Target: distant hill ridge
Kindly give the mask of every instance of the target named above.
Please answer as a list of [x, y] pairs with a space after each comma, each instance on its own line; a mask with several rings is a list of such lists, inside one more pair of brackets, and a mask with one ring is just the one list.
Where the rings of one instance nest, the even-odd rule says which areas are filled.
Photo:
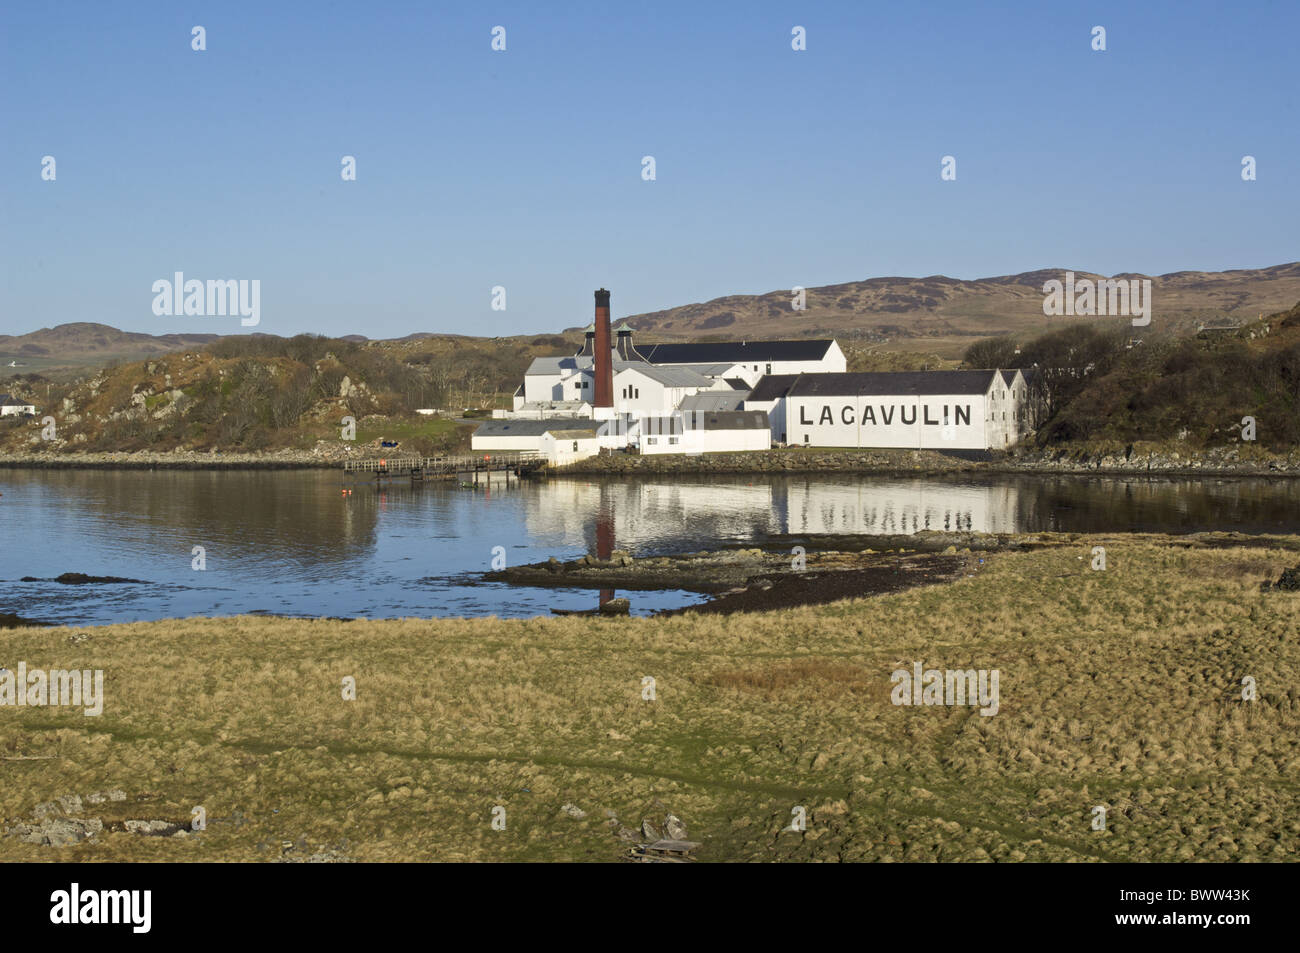
[[[649, 342], [709, 339], [783, 339], [837, 337], [884, 343], [903, 350], [922, 348], [955, 357], [974, 339], [1006, 334], [1037, 335], [1066, 319], [1043, 316], [1043, 283], [1061, 277], [1070, 269], [1046, 269], [967, 281], [939, 275], [918, 278], [888, 277], [806, 288], [806, 310], [792, 311], [790, 289], [725, 297], [622, 318]], [[1245, 320], [1287, 309], [1300, 299], [1300, 261], [1264, 268], [1216, 272], [1180, 271], [1154, 277], [1129, 272], [1111, 277], [1074, 269], [1076, 278], [1152, 278], [1154, 305], [1151, 333], [1188, 333], [1200, 322], [1228, 316]], [[123, 331], [100, 323], [75, 322], [18, 335], [0, 335], [0, 364], [15, 360], [35, 371], [100, 364], [113, 360], [131, 361], [183, 350], [198, 350], [223, 336], [211, 333], [152, 334]], [[417, 330], [392, 342], [413, 345], [424, 339], [463, 336]], [[352, 333], [344, 338], [361, 343], [369, 339]], [[580, 334], [585, 318], [567, 331]]]
[[769, 338], [855, 336], [875, 340], [947, 338], [952, 341], [1005, 334], [1039, 334], [1063, 319], [1043, 316], [1043, 283], [1073, 270], [1077, 278], [1151, 278], [1154, 303], [1153, 322], [1162, 331], [1178, 333], [1193, 330], [1196, 322], [1225, 315], [1249, 319], [1288, 308], [1300, 297], [1300, 261], [1266, 268], [1217, 272], [1183, 271], [1157, 276], [1128, 273], [1106, 277], [1080, 269], [1046, 269], [967, 281], [939, 275], [919, 278], [888, 277], [806, 288], [806, 309], [793, 311], [791, 290], [785, 289], [754, 295], [734, 295], [619, 319], [657, 340], [685, 340], [702, 336], [752, 339]]

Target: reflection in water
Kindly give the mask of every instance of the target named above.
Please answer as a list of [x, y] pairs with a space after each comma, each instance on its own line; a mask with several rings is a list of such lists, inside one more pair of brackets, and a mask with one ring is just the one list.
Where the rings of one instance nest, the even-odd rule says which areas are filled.
[[[591, 592], [470, 584], [490, 564], [494, 547], [503, 546], [511, 564], [626, 549], [640, 555], [756, 543], [781, 534], [902, 533], [925, 529], [1006, 532], [1194, 531], [1214, 529], [1277, 533], [1300, 532], [1300, 480], [1224, 479], [1185, 480], [1046, 476], [914, 478], [831, 475], [682, 476], [620, 479], [561, 479], [505, 484], [500, 476], [474, 491], [450, 483], [358, 485], [348, 494], [333, 472], [0, 471], [0, 612], [63, 622], [99, 622], [249, 612], [373, 617], [546, 614], [550, 608], [591, 609]], [[69, 571], [147, 579], [152, 585], [71, 587], [16, 581], [23, 576], [50, 578]], [[684, 605], [699, 597], [678, 592], [637, 594], [637, 612]], [[207, 571], [191, 570], [192, 548], [205, 547]], [[601, 590], [597, 606], [616, 595]]]

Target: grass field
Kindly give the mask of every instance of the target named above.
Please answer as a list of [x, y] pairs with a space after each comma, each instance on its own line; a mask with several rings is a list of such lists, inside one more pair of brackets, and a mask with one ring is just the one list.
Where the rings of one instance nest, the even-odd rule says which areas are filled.
[[[1299, 593], [1259, 592], [1259, 582], [1296, 563], [1296, 552], [1270, 547], [1196, 549], [1122, 536], [1078, 539], [1062, 548], [995, 555], [956, 583], [818, 607], [732, 617], [341, 622], [266, 618], [200, 619], [82, 629], [24, 629], [0, 631], [0, 666], [104, 669], [105, 709], [97, 719], [66, 708], [0, 708], [0, 811], [10, 832], [0, 839], [0, 860], [414, 860], [617, 860], [628, 847], [611, 826], [677, 814], [686, 824], [701, 861], [1276, 861], [1294, 859], [1300, 843]], [[1000, 710], [985, 718], [974, 707], [892, 705], [891, 671], [936, 668], [999, 670]], [[126, 798], [73, 809], [106, 825], [95, 837], [65, 847], [26, 843], [12, 832], [45, 802], [116, 789]], [[131, 818], [186, 822], [197, 804], [208, 814], [206, 831], [151, 837], [112, 828]], [[806, 808], [807, 830], [786, 832], [796, 805]], [[1106, 546], [1106, 571], [1090, 569], [1091, 547]], [[1255, 679], [1259, 696], [1243, 701], [1242, 679]], [[505, 807], [506, 830], [491, 829], [495, 806]], [[656, 679], [656, 700], [641, 697], [644, 676]], [[1091, 829], [1098, 805], [1107, 808], [1105, 831]], [[356, 700], [341, 697], [346, 676], [356, 679]]]

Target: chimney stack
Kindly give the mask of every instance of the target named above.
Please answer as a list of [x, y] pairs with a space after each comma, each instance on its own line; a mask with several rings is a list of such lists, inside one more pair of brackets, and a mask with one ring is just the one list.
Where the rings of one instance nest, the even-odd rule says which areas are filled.
[[594, 350], [594, 391], [593, 408], [613, 408], [613, 399], [612, 346], [610, 324], [610, 292], [602, 288], [595, 292]]

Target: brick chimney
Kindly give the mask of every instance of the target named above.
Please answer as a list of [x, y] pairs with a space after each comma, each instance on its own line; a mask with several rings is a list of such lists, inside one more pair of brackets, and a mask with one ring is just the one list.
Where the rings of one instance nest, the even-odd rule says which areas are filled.
[[602, 288], [595, 292], [594, 351], [594, 391], [593, 408], [613, 408], [613, 379], [611, 350], [612, 346], [610, 324], [610, 292]]

